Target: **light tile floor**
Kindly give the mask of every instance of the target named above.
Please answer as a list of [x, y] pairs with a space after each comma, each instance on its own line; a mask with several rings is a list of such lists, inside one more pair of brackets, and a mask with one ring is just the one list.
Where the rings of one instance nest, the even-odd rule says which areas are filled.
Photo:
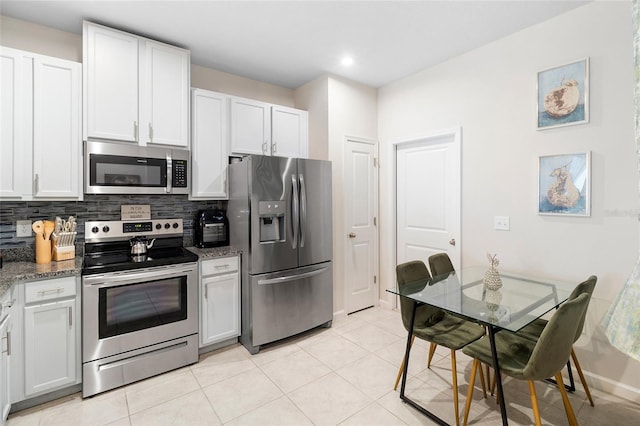
[[[167, 425], [417, 425], [433, 424], [428, 418], [402, 402], [392, 388], [404, 350], [406, 335], [398, 312], [377, 308], [370, 308], [334, 322], [330, 329], [318, 329], [267, 348], [252, 357], [240, 344], [201, 356], [200, 363], [82, 400], [80, 393], [13, 414], [9, 417], [8, 426], [37, 425], [110, 425], [114, 426]], [[430, 370], [426, 369], [427, 343], [417, 340], [410, 360], [407, 393], [450, 423], [454, 423], [451, 387], [450, 352], [439, 347]], [[570, 398], [580, 424], [588, 426], [639, 424], [640, 406], [592, 389], [596, 407], [590, 407], [578, 381], [578, 389]], [[504, 379], [510, 425], [533, 424], [532, 413], [526, 382]], [[538, 382], [537, 389], [544, 425], [563, 425], [567, 423], [559, 393], [550, 385]], [[469, 425], [501, 425], [499, 409], [494, 399], [483, 399], [478, 388], [474, 393]], [[457, 363], [461, 416], [466, 396], [471, 360], [458, 351]]]

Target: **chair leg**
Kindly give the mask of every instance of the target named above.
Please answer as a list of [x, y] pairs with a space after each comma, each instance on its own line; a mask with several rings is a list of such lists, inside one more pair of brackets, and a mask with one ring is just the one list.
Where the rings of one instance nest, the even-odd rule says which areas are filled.
[[559, 389], [561, 393], [564, 406], [565, 410], [570, 426], [577, 426], [578, 424], [575, 414], [573, 410], [567, 394], [565, 388], [561, 372], [558, 372], [555, 376], [556, 381]]
[[528, 382], [532, 407], [534, 415], [536, 426], [541, 426], [540, 412], [539, 409], [537, 397], [535, 387], [535, 385], [533, 381], [529, 380]]
[[586, 381], [574, 350], [572, 347], [571, 356], [577, 370], [580, 379], [583, 385], [585, 392], [592, 407], [594, 406], [594, 403], [588, 386]]
[[483, 398], [486, 399], [487, 397], [487, 387], [485, 381], [484, 375], [483, 373], [482, 366], [480, 366], [479, 371], [479, 372], [481, 383], [483, 394]]
[[465, 406], [463, 421], [463, 425], [466, 426], [467, 424], [469, 412], [473, 394], [473, 389], [475, 382], [475, 378], [477, 370], [481, 368], [479, 359], [474, 359], [472, 366], [471, 375], [470, 374], [469, 384]]
[[430, 368], [430, 365], [433, 357], [435, 353], [436, 347], [437, 349], [437, 344], [436, 344], [432, 342], [430, 344], [429, 353], [428, 357], [427, 368]]
[[452, 377], [453, 394], [454, 404], [454, 409], [456, 424], [456, 426], [459, 426], [459, 421], [458, 398], [457, 374], [455, 350], [451, 350]]
[[[405, 367], [406, 361], [406, 357], [403, 357], [403, 359], [397, 375], [397, 377], [394, 386], [394, 391], [397, 390], [398, 385]], [[410, 346], [412, 346], [414, 342], [416, 336], [412, 335]]]

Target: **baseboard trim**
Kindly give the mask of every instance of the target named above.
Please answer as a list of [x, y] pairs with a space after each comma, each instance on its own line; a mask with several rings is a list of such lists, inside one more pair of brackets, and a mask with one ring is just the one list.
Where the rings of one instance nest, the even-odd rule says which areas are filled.
[[606, 377], [595, 374], [587, 371], [583, 371], [587, 379], [588, 383], [593, 384], [594, 388], [613, 395], [636, 403], [640, 403], [640, 388], [631, 386], [617, 382]]

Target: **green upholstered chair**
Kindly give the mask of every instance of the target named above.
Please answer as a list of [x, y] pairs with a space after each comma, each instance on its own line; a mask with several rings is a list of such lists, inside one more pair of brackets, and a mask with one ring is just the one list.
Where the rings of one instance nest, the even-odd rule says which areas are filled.
[[[455, 351], [480, 338], [485, 334], [481, 326], [449, 314], [438, 308], [426, 305], [419, 305], [416, 310], [411, 345], [416, 337], [451, 349], [452, 380], [456, 426], [459, 423], [457, 376]], [[397, 281], [400, 288], [404, 285], [422, 280], [428, 280], [431, 276], [423, 261], [411, 261], [396, 266]], [[413, 301], [407, 298], [400, 297], [401, 316], [405, 329], [409, 330], [413, 305]], [[406, 364], [406, 359], [402, 360], [394, 388], [395, 391]]]
[[[541, 380], [554, 376], [562, 396], [564, 406], [570, 425], [577, 425], [577, 421], [566, 392], [562, 378], [561, 371], [568, 360], [571, 352], [574, 337], [580, 321], [589, 302], [589, 294], [582, 294], [572, 300], [568, 300], [557, 309], [536, 341], [522, 337], [515, 333], [501, 331], [495, 335], [496, 347], [501, 373], [517, 379], [528, 381], [530, 394], [536, 425], [541, 425], [539, 408], [534, 384], [534, 380]], [[483, 338], [463, 348], [463, 353], [474, 358], [465, 408], [463, 425], [467, 424], [476, 372], [480, 367], [480, 362], [493, 365], [490, 343], [488, 338]]]
[[[547, 324], [547, 320], [539, 318], [519, 331], [517, 334], [531, 339], [537, 341]], [[592, 295], [597, 281], [597, 277], [592, 275], [585, 281], [579, 284], [570, 295], [568, 300], [571, 300], [584, 293], [588, 294], [590, 299]], [[588, 386], [573, 347], [571, 348], [571, 358], [575, 366], [582, 384], [591, 406], [595, 406]], [[573, 342], [574, 343], [581, 337], [587, 311], [586, 309], [583, 315], [580, 319]], [[571, 368], [569, 363], [568, 368]]]
[[[433, 277], [451, 273], [454, 272], [454, 268], [450, 259], [447, 253], [436, 253], [438, 254], [431, 255], [428, 259], [429, 268]], [[431, 342], [430, 346], [429, 351], [427, 366], [429, 368], [437, 347], [435, 343]]]

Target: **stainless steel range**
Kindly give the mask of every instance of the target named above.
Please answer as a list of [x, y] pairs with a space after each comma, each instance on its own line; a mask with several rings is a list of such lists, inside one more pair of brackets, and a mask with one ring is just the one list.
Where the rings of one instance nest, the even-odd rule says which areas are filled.
[[111, 389], [198, 361], [197, 256], [183, 247], [183, 219], [157, 219], [138, 221], [113, 221], [85, 222], [85, 251], [82, 274], [83, 338], [83, 398]]

